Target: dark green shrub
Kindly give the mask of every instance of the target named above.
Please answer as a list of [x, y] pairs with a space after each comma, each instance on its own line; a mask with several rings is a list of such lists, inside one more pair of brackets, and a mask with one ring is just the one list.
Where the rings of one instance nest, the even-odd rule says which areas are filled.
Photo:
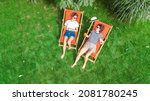
[[92, 6], [92, 5], [95, 0], [57, 0], [58, 4], [60, 9], [66, 8], [70, 8], [75, 10], [79, 10], [81, 6]]
[[115, 14], [121, 21], [126, 20], [130, 21], [128, 22], [135, 21], [145, 19], [148, 15], [148, 13], [150, 9], [150, 0], [114, 0], [113, 6], [113, 10]]

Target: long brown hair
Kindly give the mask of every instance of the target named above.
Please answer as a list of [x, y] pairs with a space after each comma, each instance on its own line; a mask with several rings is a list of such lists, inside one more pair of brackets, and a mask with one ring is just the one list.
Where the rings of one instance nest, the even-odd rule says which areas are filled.
[[78, 14], [75, 12], [74, 11], [71, 15], [71, 17], [77, 16], [78, 18]]

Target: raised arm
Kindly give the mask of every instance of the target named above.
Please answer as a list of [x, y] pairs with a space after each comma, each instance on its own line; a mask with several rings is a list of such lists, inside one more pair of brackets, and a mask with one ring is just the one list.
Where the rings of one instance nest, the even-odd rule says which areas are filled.
[[88, 35], [87, 33], [84, 33], [84, 37], [85, 37], [89, 38], [91, 34]]

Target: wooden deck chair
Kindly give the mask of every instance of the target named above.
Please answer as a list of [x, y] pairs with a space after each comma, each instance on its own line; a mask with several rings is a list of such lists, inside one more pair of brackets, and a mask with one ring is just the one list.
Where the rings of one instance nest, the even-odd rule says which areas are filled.
[[83, 13], [82, 11], [77, 11], [66, 9], [65, 8], [63, 17], [62, 21], [62, 25], [61, 32], [59, 40], [59, 46], [63, 46], [64, 39], [64, 35], [66, 31], [65, 27], [64, 29], [64, 24], [66, 21], [71, 19], [71, 16], [73, 12], [77, 13], [78, 15], [77, 20], [76, 20], [79, 24], [78, 32], [74, 34], [77, 34], [75, 35], [75, 39], [71, 42], [71, 47], [72, 49], [76, 49], [77, 47], [79, 37], [80, 33], [81, 25], [82, 25]]
[[[112, 28], [113, 27], [109, 25], [98, 20], [95, 20], [95, 22], [92, 22], [87, 32], [87, 34], [90, 34], [90, 31], [94, 29], [95, 30], [97, 25], [100, 24], [104, 25], [104, 30], [102, 31], [103, 37], [103, 39], [104, 43], [105, 43]], [[94, 52], [90, 55], [88, 60], [94, 63], [95, 63], [96, 60], [104, 44], [102, 45], [101, 46], [100, 41], [98, 41], [96, 45], [96, 51]], [[89, 38], [85, 37], [79, 49], [79, 52], [87, 40]], [[85, 55], [86, 53], [81, 56], [85, 57]]]

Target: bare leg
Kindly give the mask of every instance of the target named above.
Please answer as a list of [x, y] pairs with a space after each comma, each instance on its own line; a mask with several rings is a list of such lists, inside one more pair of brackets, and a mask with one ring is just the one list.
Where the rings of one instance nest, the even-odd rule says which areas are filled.
[[74, 38], [75, 37], [70, 37], [68, 41], [69, 50], [71, 47], [71, 43]]
[[78, 55], [77, 55], [76, 59], [74, 63], [71, 67], [73, 68], [79, 60], [82, 55], [89, 49], [87, 48], [82, 48]]
[[84, 65], [83, 63], [82, 69], [85, 69], [86, 64], [89, 56], [91, 55], [93, 51], [89, 51], [86, 55], [85, 58]]
[[61, 59], [63, 59], [66, 51], [66, 45], [68, 37], [65, 37], [64, 40], [63, 50], [63, 54], [61, 55]]

